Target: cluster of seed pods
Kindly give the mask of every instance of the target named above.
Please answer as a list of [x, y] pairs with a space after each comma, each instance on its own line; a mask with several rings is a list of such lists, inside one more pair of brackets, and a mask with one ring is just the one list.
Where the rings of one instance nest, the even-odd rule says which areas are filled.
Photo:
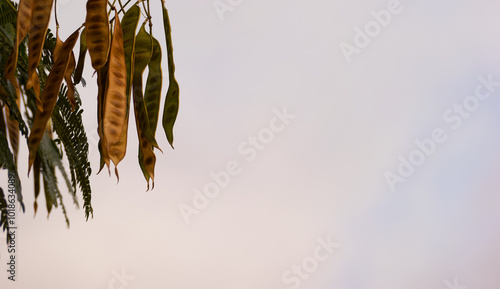
[[[75, 93], [75, 84], [84, 83], [82, 78], [87, 51], [90, 57], [92, 68], [96, 71], [98, 88], [97, 105], [99, 148], [101, 155], [100, 171], [106, 164], [109, 172], [112, 161], [118, 178], [117, 166], [126, 155], [128, 126], [130, 111], [133, 107], [139, 146], [139, 165], [149, 186], [151, 180], [154, 187], [155, 149], [160, 149], [155, 138], [159, 117], [163, 82], [162, 61], [162, 48], [159, 41], [146, 31], [146, 24], [151, 24], [151, 17], [147, 17], [139, 27], [141, 15], [140, 1], [124, 11], [121, 21], [119, 11], [106, 0], [87, 0], [85, 23], [63, 42], [59, 37], [59, 26], [56, 33], [56, 45], [53, 52], [53, 66], [41, 90], [37, 70], [43, 52], [44, 44], [55, 0], [20, 0], [19, 5], [16, 36], [12, 53], [6, 63], [4, 71], [5, 76], [15, 89], [19, 106], [21, 89], [15, 74], [20, 43], [28, 34], [28, 77], [25, 90], [32, 89], [36, 97], [36, 110], [32, 127], [28, 138], [29, 160], [29, 171], [35, 163], [35, 170], [40, 171], [35, 162], [37, 150], [50, 122], [51, 116], [60, 93], [62, 82], [65, 81], [68, 87], [67, 96], [74, 109], [77, 105]], [[179, 103], [179, 87], [174, 75], [174, 69], [170, 23], [164, 1], [162, 0], [163, 23], [165, 31], [169, 84], [164, 103], [162, 124], [169, 143], [173, 147], [173, 127], [177, 116]], [[17, 155], [19, 136], [16, 123], [0, 124], [0, 129], [11, 129], [11, 143]], [[77, 62], [73, 50], [79, 39], [80, 44]], [[143, 87], [143, 74], [147, 67], [149, 72]], [[114, 9], [114, 20], [109, 21], [109, 17]], [[1, 114], [9, 114], [3, 108]]]

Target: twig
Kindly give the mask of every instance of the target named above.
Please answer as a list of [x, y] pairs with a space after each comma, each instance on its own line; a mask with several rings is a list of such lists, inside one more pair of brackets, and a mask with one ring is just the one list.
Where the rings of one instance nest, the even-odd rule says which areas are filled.
[[139, 1], [142, 3], [144, 11], [146, 14], [147, 15], [149, 16], [147, 9], [144, 3], [144, 0]]
[[121, 0], [118, 0], [118, 2], [120, 6], [121, 10], [120, 8], [120, 11], [124, 9], [123, 5], [122, 4]]
[[152, 36], [152, 27], [153, 25], [151, 19], [152, 19], [151, 15], [150, 6], [150, 0], [147, 0], [147, 5], [148, 11], [147, 9], [148, 17], [149, 25], [150, 29], [150, 33]]
[[[124, 13], [124, 10], [126, 7], [132, 0], [128, 0], [121, 8], [117, 13], [118, 14], [122, 12]], [[113, 18], [111, 18], [110, 23], [112, 23], [115, 17], [113, 15]], [[142, 0], [138, 0], [140, 1]]]
[[57, 14], [57, 0], [55, 0], [54, 8], [55, 20], [56, 24], [56, 28], [59, 28], [59, 24]]
[[[108, 0], [108, 5], [110, 6], [110, 10], [108, 12], [108, 20], [110, 15], [111, 15], [111, 11], [114, 10], [114, 5], [116, 1], [117, 0], [112, 1], [114, 2], [112, 3]], [[111, 20], [110, 23], [112, 23]]]
[[5, 0], [5, 2], [7, 2], [12, 9], [17, 12], [17, 10], [12, 4], [9, 0]]

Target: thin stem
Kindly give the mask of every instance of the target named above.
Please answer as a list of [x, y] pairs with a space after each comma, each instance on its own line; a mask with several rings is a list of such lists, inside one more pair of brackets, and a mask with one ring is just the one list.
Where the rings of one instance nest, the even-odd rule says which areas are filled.
[[152, 19], [151, 15], [150, 6], [150, 0], [147, 0], [148, 15], [149, 25], [150, 31], [150, 35], [152, 35], [152, 27], [153, 25], [151, 19]]
[[139, 0], [138, 4], [141, 3], [142, 3], [143, 7], [144, 8], [139, 10], [141, 10], [141, 14], [146, 18], [145, 22], [146, 22], [148, 17], [146, 8], [144, 4], [143, 0]]
[[125, 8], [132, 0], [128, 0], [123, 6], [123, 8], [118, 12], [123, 12]]
[[150, 22], [149, 23], [150, 36], [151, 34], [152, 36], [152, 23], [151, 18], [152, 18], [150, 13], [149, 6], [149, 0], [147, 0], [148, 7], [146, 7], [145, 0], [141, 0], [143, 7], [144, 13], [146, 13], [146, 17], [145, 15], [146, 21]]
[[59, 28], [59, 24], [57, 14], [57, 0], [55, 0], [54, 9], [55, 16], [56, 28]]
[[13, 6], [11, 2], [7, 0], [4, 1], [7, 2], [12, 9], [17, 12], [17, 9]]
[[[128, 0], [118, 12], [117, 14], [121, 13], [121, 12], [125, 13], [124, 10], [126, 7], [132, 0]], [[111, 17], [110, 23], [112, 23], [115, 17], [113, 17], [112, 19]]]
[[108, 0], [108, 5], [110, 6], [110, 10], [108, 12], [108, 20], [110, 15], [111, 15], [111, 11], [114, 10], [114, 5], [116, 1], [117, 0], [112, 1], [114, 2], [112, 3]]
[[144, 0], [140, 0], [141, 4], [142, 2], [143, 8], [145, 13], [149, 16], [147, 9], [144, 3]]
[[118, 2], [120, 6], [121, 9], [120, 10], [121, 12], [124, 8], [124, 6], [122, 4], [121, 0], [118, 0]]

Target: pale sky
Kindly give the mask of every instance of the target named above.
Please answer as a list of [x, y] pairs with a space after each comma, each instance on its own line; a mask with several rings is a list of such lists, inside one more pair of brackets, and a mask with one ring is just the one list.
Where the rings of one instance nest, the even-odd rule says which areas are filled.
[[[488, 0], [471, 1], [389, 0], [373, 1], [321, 0], [266, 1], [260, 0], [166, 1], [170, 13], [177, 77], [180, 87], [180, 111], [174, 131], [176, 150], [170, 149], [161, 130], [156, 134], [164, 154], [157, 153], [155, 189], [146, 193], [146, 183], [138, 166], [135, 124], [131, 118], [127, 158], [119, 165], [120, 182], [104, 173], [96, 176], [99, 160], [96, 137], [96, 81], [89, 64], [84, 72], [88, 87], [77, 86], [84, 104], [84, 121], [90, 138], [94, 218], [85, 223], [84, 211], [73, 206], [69, 195], [63, 192], [72, 227], [67, 230], [61, 210], [53, 210], [48, 221], [42, 195], [37, 216], [33, 218], [33, 180], [26, 177], [27, 149], [22, 141], [19, 167], [27, 212], [19, 217], [17, 282], [8, 281], [6, 245], [0, 245], [0, 288], [91, 288], [260, 289], [301, 288], [305, 289], [358, 288], [383, 289], [457, 288], [458, 284], [473, 289], [496, 289], [500, 283], [499, 269], [500, 215], [499, 177], [500, 165], [500, 87], [493, 84], [500, 79], [500, 3]], [[59, 0], [58, 11], [62, 40], [69, 36], [85, 20], [85, 0]], [[212, 182], [211, 174], [229, 169], [233, 173], [215, 197], [193, 204], [196, 193]], [[164, 44], [160, 1], [152, 1], [154, 35]], [[178, 209], [184, 205], [199, 213], [187, 217]], [[420, 164], [411, 170], [401, 164], [410, 160]], [[392, 189], [386, 178], [388, 173], [397, 177]], [[251, 147], [251, 138], [261, 139], [258, 149]], [[232, 9], [217, 13], [215, 5]], [[6, 184], [6, 173], [1, 175], [0, 184]], [[441, 131], [441, 136], [432, 138], [435, 130]], [[120, 279], [123, 270], [130, 279]], [[477, 91], [489, 98], [478, 99]]]

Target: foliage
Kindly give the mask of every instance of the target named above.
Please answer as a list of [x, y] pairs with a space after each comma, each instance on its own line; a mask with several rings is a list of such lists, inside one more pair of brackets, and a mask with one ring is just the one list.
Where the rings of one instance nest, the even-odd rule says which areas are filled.
[[[49, 215], [54, 207], [60, 208], [69, 226], [58, 177], [62, 179], [74, 204], [78, 207], [77, 191], [81, 191], [86, 220], [92, 215], [90, 176], [92, 172], [88, 157], [89, 146], [82, 120], [81, 100], [75, 84], [86, 85], [81, 73], [85, 69], [95, 69], [97, 74], [98, 93], [97, 98], [99, 149], [101, 156], [101, 170], [105, 164], [110, 171], [110, 160], [114, 163], [116, 176], [118, 177], [117, 165], [124, 158], [127, 147], [128, 124], [131, 106], [135, 117], [139, 143], [139, 166], [143, 173], [149, 189], [150, 181], [154, 184], [155, 148], [159, 149], [155, 136], [160, 108], [162, 88], [161, 45], [152, 35], [152, 23], [149, 0], [127, 1], [87, 0], [87, 16], [83, 25], [64, 41], [59, 39], [57, 14], [55, 0], [20, 0], [19, 5], [9, 0], [0, 0], [0, 68], [4, 73], [0, 75], [0, 167], [16, 177], [17, 201], [25, 211], [17, 165], [20, 135], [26, 139], [29, 152], [29, 163], [28, 172], [34, 180], [34, 213], [38, 210], [38, 197], [43, 186], [46, 207]], [[169, 85], [163, 109], [163, 126], [169, 142], [173, 146], [172, 130], [177, 116], [179, 88], [174, 73], [171, 31], [167, 10], [163, 1], [163, 23], [165, 30]], [[4, 214], [7, 202], [0, 187], [0, 224], [5, 230], [8, 226]], [[55, 37], [48, 27], [51, 15], [55, 16], [57, 27]], [[142, 77], [144, 67], [150, 67], [144, 93]], [[85, 65], [85, 56], [88, 51], [92, 62]], [[80, 48], [77, 62], [73, 50], [76, 46]], [[139, 26], [141, 12], [146, 16], [143, 24]], [[132, 95], [134, 103], [129, 103]], [[145, 28], [148, 23], [149, 33]]]
[[52, 115], [53, 125], [55, 131], [64, 147], [70, 165], [71, 181], [73, 191], [76, 191], [78, 185], [83, 195], [86, 218], [93, 212], [91, 205], [91, 188], [89, 178], [92, 171], [87, 157], [88, 153], [88, 144], [82, 120], [82, 115], [83, 111], [80, 107], [80, 103], [78, 100], [76, 109], [72, 110], [70, 102], [64, 97], [59, 97]]

